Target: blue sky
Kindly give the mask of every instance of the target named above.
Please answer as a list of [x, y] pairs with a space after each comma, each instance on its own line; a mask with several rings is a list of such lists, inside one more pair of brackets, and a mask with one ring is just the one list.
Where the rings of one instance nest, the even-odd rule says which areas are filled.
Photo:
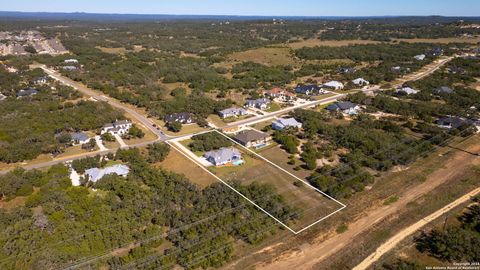
[[457, 16], [480, 16], [480, 0], [399, 0], [395, 1], [387, 0], [234, 0], [130, 0], [60, 0], [50, 1], [28, 0], [2, 0], [0, 10], [5, 11], [81, 12], [98, 13], [160, 14], [185, 14], [208, 15], [256, 15], [279, 16], [371, 16], [394, 15], [434, 15]]

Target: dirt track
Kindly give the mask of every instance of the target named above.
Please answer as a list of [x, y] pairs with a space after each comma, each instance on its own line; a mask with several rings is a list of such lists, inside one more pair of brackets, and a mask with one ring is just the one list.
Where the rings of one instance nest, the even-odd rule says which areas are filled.
[[[448, 180], [460, 175], [470, 165], [480, 163], [480, 157], [463, 152], [458, 151], [445, 166], [430, 174], [424, 182], [404, 192], [400, 197], [398, 201], [387, 206], [382, 205], [380, 208], [373, 209], [368, 212], [361, 218], [349, 225], [349, 229], [345, 232], [334, 236], [323, 242], [319, 239], [315, 240], [317, 244], [311, 245], [305, 245], [296, 250], [281, 255], [271, 263], [267, 264], [256, 265], [256, 269], [270, 269], [274, 270], [283, 269], [314, 269], [316, 265], [332, 255], [338, 252], [343, 248], [348, 246], [357, 236], [371, 228], [382, 220], [406, 207], [407, 204], [414, 201], [433, 190]], [[466, 150], [473, 152], [480, 152], [480, 145], [475, 145]]]

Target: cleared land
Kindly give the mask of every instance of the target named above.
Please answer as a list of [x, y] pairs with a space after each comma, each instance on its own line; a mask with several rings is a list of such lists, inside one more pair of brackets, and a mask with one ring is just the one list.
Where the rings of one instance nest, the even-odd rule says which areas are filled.
[[265, 47], [231, 54], [226, 58], [228, 59], [227, 63], [233, 64], [243, 62], [247, 62], [249, 61], [269, 66], [273, 66], [282, 65], [280, 66], [289, 65], [293, 65], [297, 64], [289, 47]]
[[[296, 231], [300, 230], [322, 218], [341, 208], [340, 204], [326, 197], [300, 181], [294, 177], [244, 149], [244, 147], [236, 146], [237, 149], [242, 152], [242, 157], [245, 163], [239, 166], [209, 167], [209, 170], [226, 182], [237, 181], [244, 185], [247, 185], [255, 182], [274, 186], [278, 193], [282, 195], [288, 205], [295, 207], [300, 217], [298, 221], [293, 224], [289, 224], [290, 228]], [[280, 220], [285, 223], [288, 220]]]
[[308, 39], [306, 40], [296, 42], [288, 43], [288, 46], [293, 49], [299, 49], [305, 47], [325, 46], [332, 47], [339, 47], [351, 45], [366, 44], [377, 44], [381, 42], [370, 40], [330, 40], [312, 39]]
[[156, 165], [165, 169], [176, 173], [185, 175], [189, 180], [203, 188], [208, 186], [219, 181], [217, 180], [205, 171], [196, 165], [191, 161], [177, 151], [175, 148], [171, 147], [169, 154], [166, 159], [162, 162], [156, 164]]

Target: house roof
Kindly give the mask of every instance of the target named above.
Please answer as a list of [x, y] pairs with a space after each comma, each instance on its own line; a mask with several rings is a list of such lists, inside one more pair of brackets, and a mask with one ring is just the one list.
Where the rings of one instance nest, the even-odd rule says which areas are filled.
[[471, 120], [455, 116], [453, 117], [449, 116], [451, 117], [444, 117], [437, 120], [436, 123], [439, 125], [450, 126], [453, 128], [457, 128], [465, 124], [471, 124], [474, 122]]
[[328, 106], [327, 107], [326, 109], [330, 111], [346, 110], [357, 107], [358, 106], [357, 104], [347, 101], [343, 102], [337, 102]]
[[447, 93], [447, 94], [455, 92], [454, 91], [454, 90], [446, 86], [443, 86], [433, 89], [433, 92], [438, 93]]
[[320, 89], [320, 87], [312, 84], [313, 85], [300, 85], [295, 88], [295, 92], [304, 94], [309, 91], [319, 91]]
[[265, 104], [269, 104], [270, 102], [270, 100], [266, 98], [262, 98], [253, 100], [252, 99], [246, 100], [246, 104], [249, 105]]
[[81, 132], [71, 133], [72, 140], [77, 141], [84, 141], [89, 139], [88, 135], [84, 134], [86, 133]]
[[6, 98], [6, 96], [1, 93], [0, 94], [0, 101], [7, 99]]
[[193, 115], [190, 113], [186, 112], [182, 112], [180, 113], [176, 113], [168, 115], [167, 114], [164, 118], [165, 122], [169, 123], [172, 122], [182, 122], [186, 121], [191, 120], [193, 119]]
[[419, 90], [414, 89], [410, 87], [401, 87], [403, 88], [399, 88], [395, 90], [396, 93], [403, 92], [409, 95], [411, 94], [415, 94], [419, 92]]
[[214, 159], [215, 163], [224, 163], [230, 161], [236, 157], [241, 157], [241, 155], [240, 151], [232, 147], [224, 147], [226, 148], [221, 148], [217, 150], [213, 150], [205, 153], [204, 156], [206, 159], [210, 160]]
[[364, 83], [365, 84], [369, 84], [369, 81], [368, 81], [363, 78], [358, 78], [353, 80], [352, 79], [352, 83], [356, 84], [357, 85]]
[[259, 140], [264, 139], [270, 136], [268, 134], [254, 130], [246, 130], [237, 134], [235, 137], [236, 140], [244, 144], [249, 143], [247, 142], [255, 141]]
[[119, 164], [111, 166], [104, 168], [96, 168], [86, 169], [85, 174], [89, 176], [89, 180], [93, 182], [97, 182], [99, 180], [104, 176], [110, 174], [116, 174], [120, 176], [125, 176], [129, 174], [130, 168], [127, 166], [122, 164]]
[[327, 87], [331, 87], [335, 88], [338, 87], [342, 87], [344, 86], [343, 83], [342, 83], [338, 81], [330, 81], [328, 82], [323, 84], [323, 86]]
[[132, 124], [130, 123], [133, 123], [128, 120], [118, 120], [113, 123], [114, 126], [121, 125]]
[[228, 114], [239, 114], [243, 113], [246, 114], [247, 112], [246, 110], [242, 108], [232, 107], [230, 108], [228, 108], [220, 111], [220, 113], [225, 115]]
[[34, 95], [38, 93], [38, 90], [31, 88], [27, 88], [29, 89], [24, 89], [19, 91], [18, 93], [17, 91], [17, 97], [22, 97]]
[[281, 126], [288, 127], [295, 127], [301, 125], [300, 121], [299, 123], [295, 118], [280, 118], [274, 121], [274, 123], [276, 123]]

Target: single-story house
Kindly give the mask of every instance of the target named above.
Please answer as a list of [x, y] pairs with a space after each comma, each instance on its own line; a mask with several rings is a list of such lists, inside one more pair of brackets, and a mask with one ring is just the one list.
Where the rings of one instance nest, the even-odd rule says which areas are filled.
[[321, 89], [319, 86], [315, 85], [298, 85], [294, 90], [296, 93], [306, 95], [316, 95], [320, 93]]
[[230, 108], [219, 111], [219, 116], [223, 118], [234, 117], [246, 115], [249, 112], [243, 108], [231, 107], [233, 108]]
[[268, 108], [270, 103], [270, 100], [266, 98], [259, 98], [261, 99], [250, 100], [246, 100], [245, 107], [250, 108], [256, 108], [262, 110], [264, 110]]
[[176, 113], [168, 115], [167, 114], [164, 118], [165, 123], [169, 123], [178, 122], [184, 124], [190, 124], [194, 122], [194, 115], [190, 113], [186, 112], [182, 112], [180, 113]]
[[449, 87], [445, 86], [441, 86], [441, 87], [436, 88], [432, 90], [434, 93], [441, 94], [450, 94], [454, 92], [454, 90]]
[[48, 77], [44, 76], [40, 77], [35, 78], [33, 81], [32, 80], [33, 84], [44, 84], [48, 82]]
[[393, 72], [401, 72], [402, 70], [403, 69], [399, 66], [394, 66], [396, 67], [392, 67], [391, 70]]
[[344, 74], [350, 74], [355, 72], [356, 71], [355, 68], [351, 67], [341, 67], [337, 69], [337, 72]]
[[288, 101], [296, 98], [295, 94], [292, 93], [280, 88], [272, 88], [271, 90], [267, 90], [263, 91], [263, 94], [266, 96], [279, 99], [283, 101]]
[[132, 126], [133, 125], [132, 122], [131, 122], [127, 120], [119, 120], [121, 121], [116, 121], [112, 123], [105, 124], [102, 129], [101, 132], [101, 134], [107, 133], [107, 132], [113, 135], [117, 134], [119, 135], [123, 135], [127, 133]]
[[236, 149], [232, 147], [225, 147], [217, 150], [213, 150], [205, 153], [204, 155], [205, 159], [211, 163], [216, 166], [233, 165], [239, 165], [243, 163], [242, 156], [239, 150]]
[[112, 174], [116, 174], [120, 176], [126, 177], [131, 169], [127, 166], [122, 164], [119, 164], [111, 166], [104, 168], [94, 168], [88, 169], [85, 171], [85, 175], [88, 176], [90, 182], [96, 182], [102, 178], [106, 175]]
[[78, 145], [82, 145], [87, 143], [91, 140], [90, 139], [87, 134], [86, 134], [82, 132], [76, 132], [71, 134], [73, 144]]
[[359, 105], [348, 101], [344, 102], [338, 102], [331, 104], [325, 108], [329, 111], [332, 112], [341, 112], [350, 115], [355, 115], [359, 113], [360, 107]]
[[75, 66], [63, 66], [62, 69], [65, 70], [69, 71], [73, 71], [79, 69]]
[[354, 84], [360, 86], [365, 86], [370, 84], [370, 82], [362, 78], [356, 78], [358, 79], [352, 80], [353, 85]]
[[437, 125], [442, 128], [452, 129], [453, 128], [457, 128], [463, 125], [468, 125], [473, 124], [473, 121], [471, 120], [460, 117], [453, 117], [449, 116], [451, 117], [445, 117], [441, 118], [436, 121]]
[[37, 94], [38, 92], [38, 90], [31, 88], [27, 88], [29, 89], [25, 89], [21, 90], [16, 94], [17, 98], [29, 97]]
[[76, 64], [79, 62], [77, 59], [67, 59], [63, 61], [65, 62], [63, 63]]
[[447, 68], [447, 72], [451, 74], [465, 74], [466, 72], [467, 71], [463, 68], [454, 66], [455, 67], [449, 67]]
[[425, 59], [426, 57], [426, 55], [425, 54], [422, 54], [414, 56], [414, 60], [415, 59], [419, 61], [421, 61]]
[[414, 89], [410, 87], [401, 87], [403, 88], [399, 88], [395, 90], [395, 93], [405, 93], [407, 95], [416, 94], [420, 91], [415, 89]]
[[272, 128], [275, 130], [282, 130], [286, 128], [301, 128], [302, 126], [302, 124], [294, 119], [295, 118], [279, 118], [272, 123]]
[[1, 93], [0, 94], [0, 101], [2, 101], [6, 99], [7, 97]]
[[345, 88], [344, 87], [343, 83], [342, 83], [338, 81], [330, 81], [326, 83], [321, 86], [324, 87], [333, 89], [338, 90]]
[[246, 130], [238, 133], [234, 138], [235, 140], [246, 147], [251, 147], [260, 148], [265, 146], [269, 144], [272, 139], [272, 138], [269, 134], [254, 130]]
[[442, 55], [444, 51], [443, 50], [442, 48], [438, 47], [437, 47], [433, 49], [426, 54], [429, 56], [431, 56], [436, 57]]

